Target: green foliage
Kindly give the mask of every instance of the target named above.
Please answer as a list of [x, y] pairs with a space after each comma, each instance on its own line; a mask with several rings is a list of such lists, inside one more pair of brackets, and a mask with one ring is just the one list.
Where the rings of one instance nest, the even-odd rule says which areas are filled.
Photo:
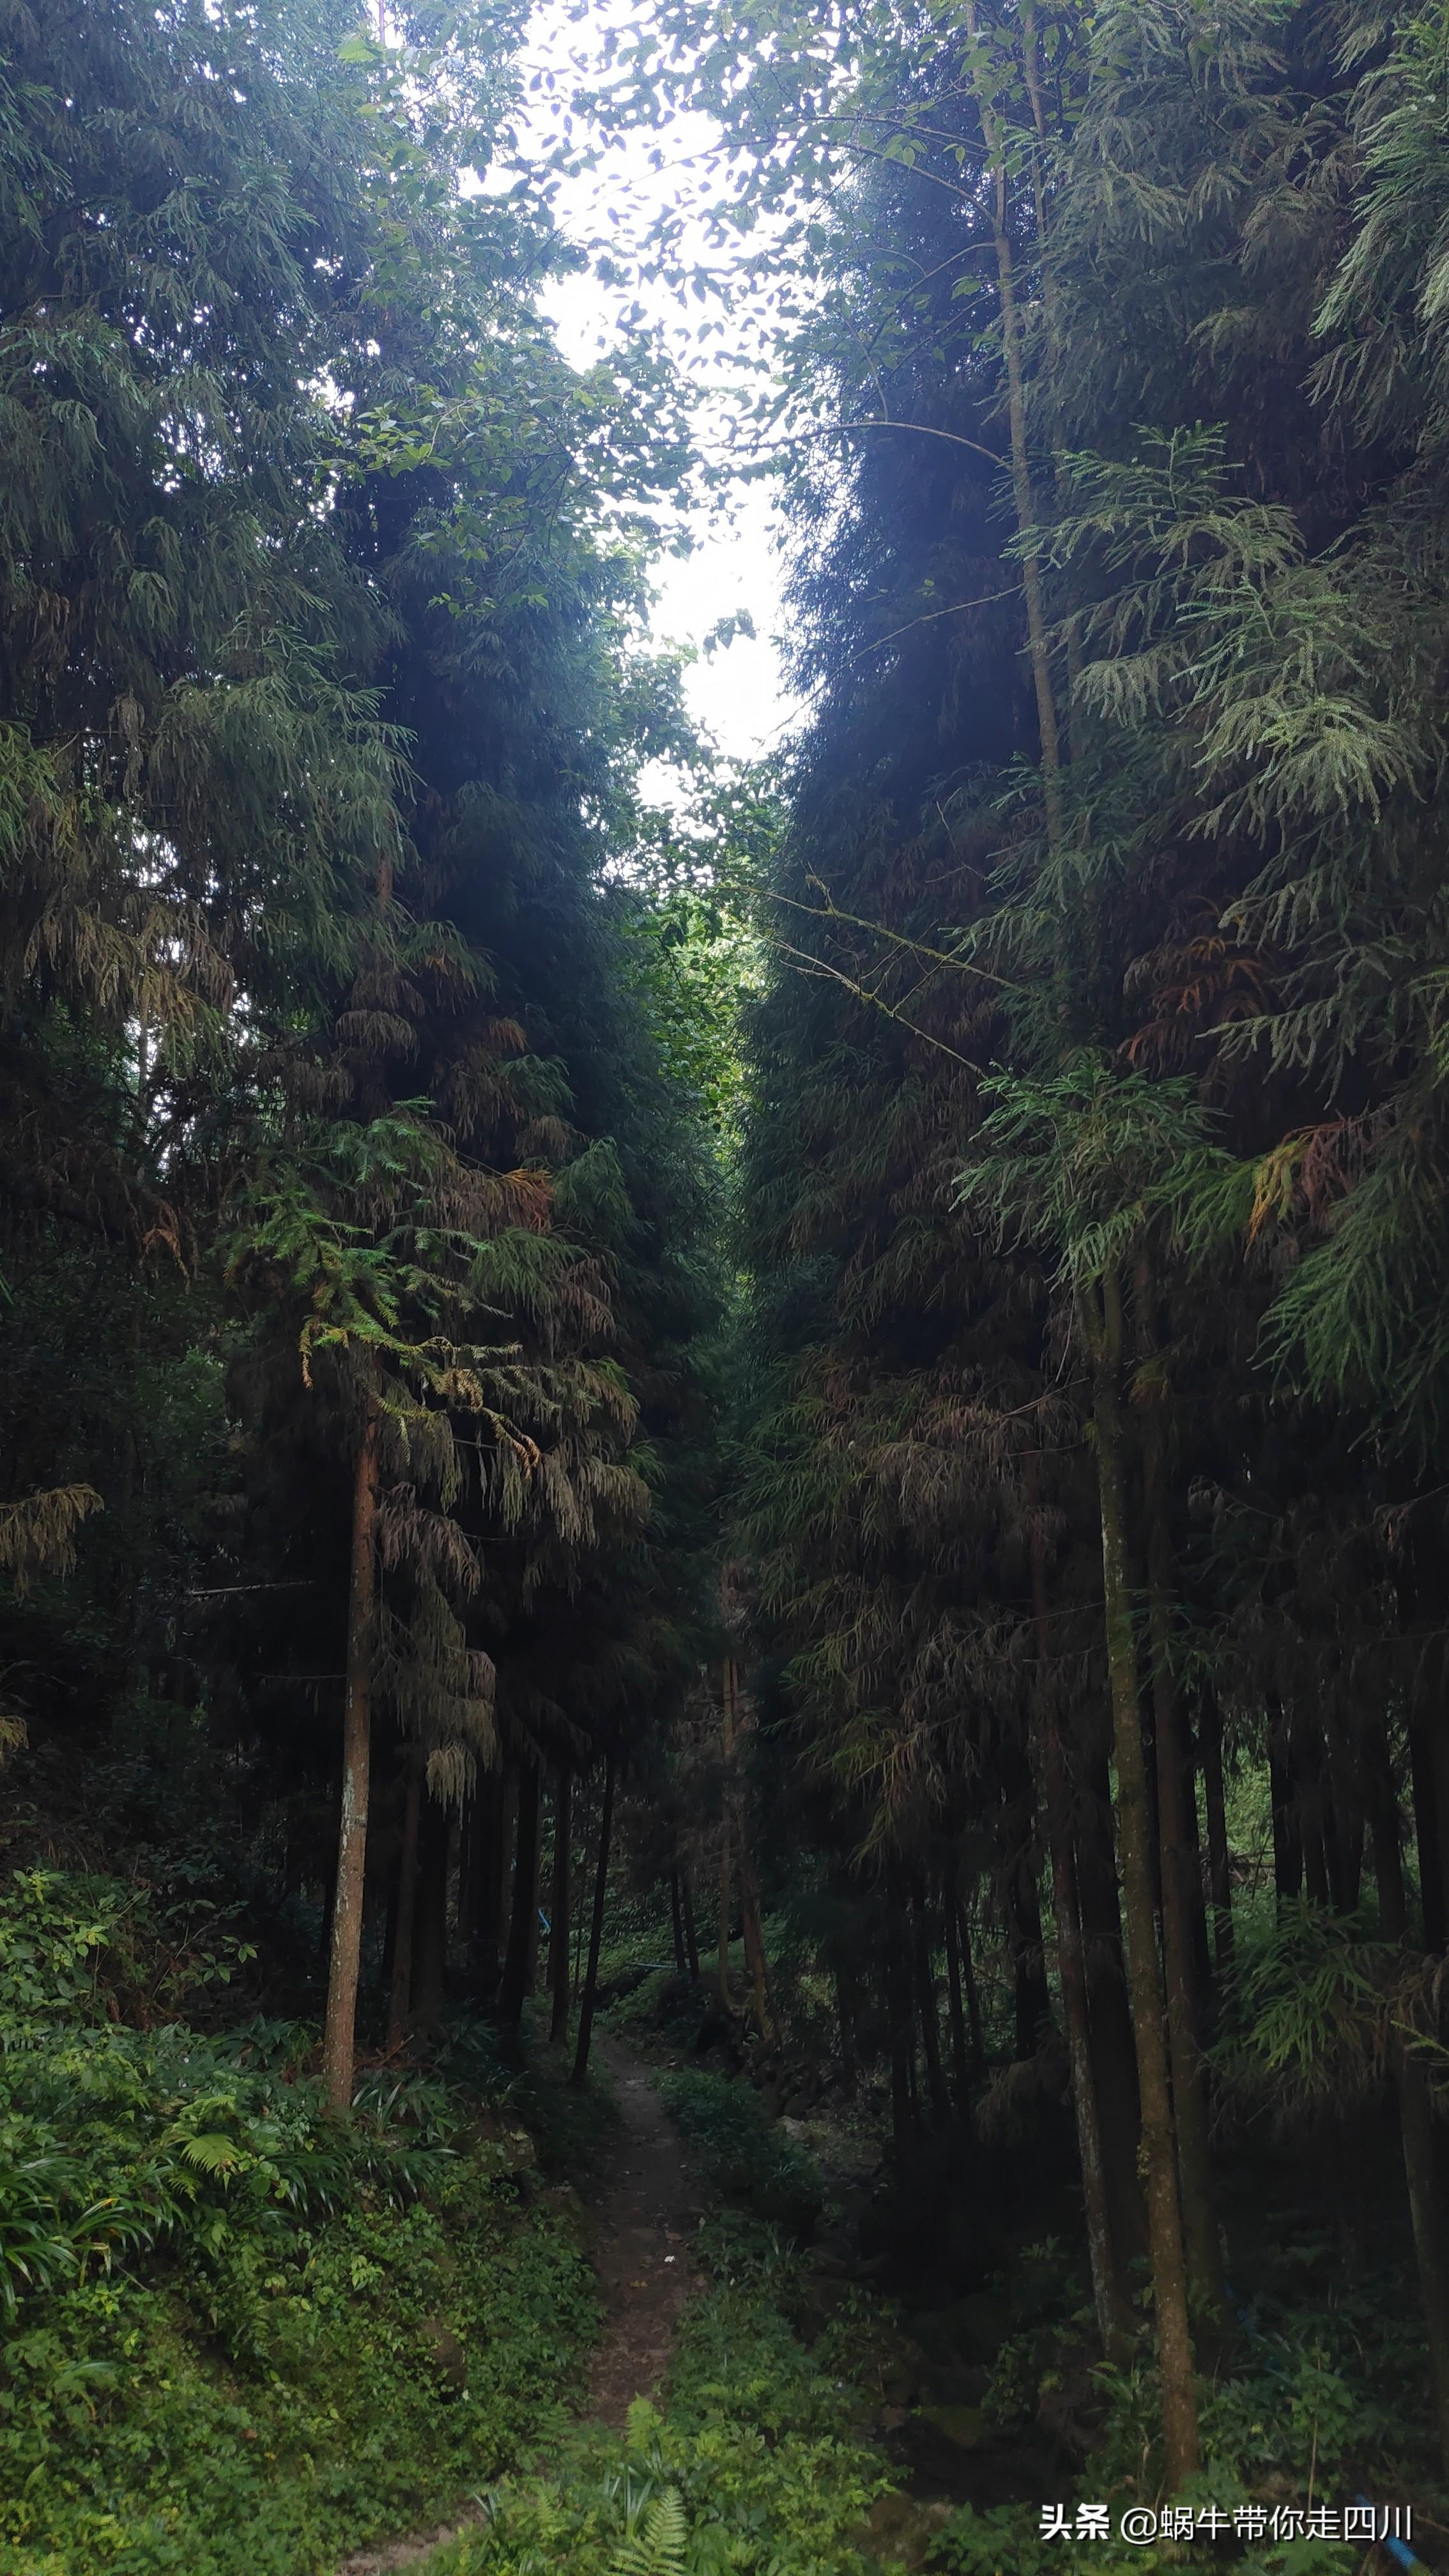
[[666, 2070], [657, 2079], [660, 2095], [716, 2190], [726, 2199], [741, 2204], [754, 2218], [778, 2226], [796, 2238], [809, 2239], [823, 2204], [823, 2184], [812, 2159], [768, 2113], [759, 2095], [745, 2082], [697, 2070]]
[[871, 2503], [890, 2486], [877, 2457], [846, 2434], [854, 2392], [828, 2375], [792, 2335], [778, 2304], [784, 2285], [779, 2254], [764, 2259], [749, 2283], [719, 2281], [683, 2318], [664, 2413], [641, 2399], [631, 2407], [625, 2437], [587, 2440], [560, 2470], [535, 2486], [512, 2482], [489, 2494], [487, 2529], [428, 2562], [432, 2576], [665, 2576], [865, 2576], [857, 2530]]
[[[150, 1918], [134, 1890], [30, 1874], [0, 1909], [0, 2256], [8, 2318], [0, 2392], [0, 2558], [7, 2576], [154, 2576], [184, 2566], [199, 2576], [297, 2575], [376, 2531], [448, 2503], [468, 2479], [491, 2473], [546, 2422], [594, 2320], [594, 2294], [566, 2221], [522, 2197], [531, 2150], [453, 2087], [395, 2079], [363, 2088], [349, 2122], [330, 2121], [306, 2065], [312, 2033], [249, 2023], [212, 2036], [174, 2019], [142, 2031], [104, 2017], [102, 2003], [162, 1992], [152, 1955], [177, 1941], [178, 1926]], [[236, 1946], [214, 1932], [195, 1943], [183, 1975], [196, 1996], [229, 1975]]]

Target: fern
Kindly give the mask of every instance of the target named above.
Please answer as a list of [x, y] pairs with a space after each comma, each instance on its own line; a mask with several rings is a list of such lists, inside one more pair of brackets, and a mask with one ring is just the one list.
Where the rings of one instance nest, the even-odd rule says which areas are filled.
[[685, 2576], [689, 2526], [678, 2489], [671, 2486], [646, 2504], [636, 2524], [626, 2534], [612, 2563], [611, 2576]]

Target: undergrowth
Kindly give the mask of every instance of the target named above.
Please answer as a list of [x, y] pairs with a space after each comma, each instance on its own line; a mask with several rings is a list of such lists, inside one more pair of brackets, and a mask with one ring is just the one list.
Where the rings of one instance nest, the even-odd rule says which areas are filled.
[[[564, 2195], [548, 2192], [501, 2084], [492, 2110], [459, 2083], [385, 2074], [365, 2081], [348, 2122], [329, 2120], [306, 2064], [316, 2037], [306, 2026], [260, 2022], [209, 2031], [151, 2013], [224, 1986], [234, 1953], [214, 1924], [182, 1943], [134, 1888], [31, 1871], [0, 1897], [0, 2298], [6, 2330], [0, 2365], [0, 2576], [311, 2576], [353, 2543], [453, 2502], [548, 2429], [597, 2310]], [[489, 2073], [486, 2041], [461, 2038], [453, 2062], [477, 2082]]]
[[684, 2313], [663, 2413], [644, 2400], [634, 2404], [625, 2435], [596, 2434], [575, 2444], [547, 2479], [506, 2483], [485, 2495], [481, 2529], [429, 2559], [426, 2576], [853, 2576], [875, 2566], [857, 2543], [870, 2504], [892, 2484], [878, 2453], [854, 2438], [848, 2429], [861, 2401], [840, 2375], [842, 2353], [805, 2350], [787, 2324], [793, 2259], [770, 2229], [739, 2219], [703, 2230], [700, 2249], [711, 2276], [709, 2289]]
[[[1271, 2515], [1318, 2504], [1337, 2510], [1367, 2493], [1392, 2506], [1438, 2499], [1438, 2481], [1422, 2405], [1423, 2352], [1403, 2328], [1401, 2281], [1392, 2270], [1344, 2283], [1330, 2243], [1282, 2244], [1213, 2377], [1199, 2383], [1199, 2424], [1204, 2466], [1173, 2502], [1229, 2516], [1256, 2506], [1257, 2530], [1231, 2531], [1222, 2543], [1244, 2576], [1343, 2576], [1367, 2563], [1362, 2542], [1343, 2544], [1301, 2529], [1274, 2535]], [[1124, 2367], [1094, 2365], [1096, 2431], [1086, 2464], [1062, 2471], [1057, 2486], [1069, 2516], [1087, 2498], [1110, 2507], [1110, 2538], [1043, 2537], [1038, 2503], [957, 2513], [929, 2563], [939, 2576], [1114, 2576], [1181, 2565], [1185, 2545], [1130, 2544], [1119, 2537], [1122, 2510], [1160, 2502], [1160, 2394], [1155, 2366], [1146, 2353]], [[1000, 2346], [984, 2411], [1002, 2429], [1030, 2425], [1083, 2349], [1087, 2323], [1065, 2296], [1049, 2314], [1053, 2276], [1066, 2280], [1059, 2246], [1028, 2248], [1021, 2259], [1026, 2296], [1017, 2300], [1018, 2329]]]
[[769, 2112], [751, 2084], [722, 2075], [691, 2069], [665, 2071], [656, 2078], [658, 2092], [720, 2197], [804, 2241], [812, 2234], [823, 2204], [823, 2185], [816, 2163]]

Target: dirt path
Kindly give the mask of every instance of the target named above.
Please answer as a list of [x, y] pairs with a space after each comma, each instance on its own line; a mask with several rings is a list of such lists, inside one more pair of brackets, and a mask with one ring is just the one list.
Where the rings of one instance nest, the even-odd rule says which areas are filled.
[[[698, 2282], [688, 2249], [700, 2206], [678, 2136], [643, 2065], [620, 2044], [596, 2032], [592, 2046], [612, 2078], [622, 2117], [622, 2134], [606, 2150], [600, 2189], [591, 2200], [592, 2258], [606, 2301], [605, 2331], [591, 2359], [583, 2419], [621, 2429], [634, 2398], [656, 2392], [666, 2371], [678, 2315]], [[425, 2559], [433, 2550], [468, 2530], [471, 2514], [431, 2530], [353, 2553], [342, 2564], [337, 2576], [385, 2576]]]
[[698, 2282], [688, 2250], [701, 2205], [676, 2132], [643, 2065], [615, 2041], [594, 2039], [613, 2080], [625, 2128], [597, 2208], [597, 2233], [592, 2254], [607, 2301], [607, 2324], [589, 2374], [589, 2413], [605, 2424], [621, 2428], [634, 2397], [656, 2392], [666, 2370], [679, 2313]]

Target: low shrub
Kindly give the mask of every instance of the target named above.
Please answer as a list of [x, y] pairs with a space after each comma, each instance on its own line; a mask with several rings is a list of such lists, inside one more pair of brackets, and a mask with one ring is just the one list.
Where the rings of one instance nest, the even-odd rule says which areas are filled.
[[425, 2576], [866, 2576], [857, 2535], [871, 2504], [892, 2484], [878, 2456], [847, 2431], [860, 2397], [826, 2375], [792, 2334], [780, 2307], [782, 2259], [757, 2232], [751, 2277], [717, 2281], [683, 2318], [665, 2411], [636, 2402], [624, 2437], [593, 2437], [545, 2481], [506, 2484], [487, 2496], [484, 2527], [430, 2560]]
[[294, 2025], [259, 2023], [209, 2033], [172, 2019], [142, 2030], [111, 2019], [119, 1984], [107, 1945], [123, 1926], [130, 1993], [147, 1990], [145, 1900], [116, 1885], [30, 1872], [0, 1900], [0, 2297], [7, 2323], [0, 2363], [0, 2576], [309, 2576], [354, 2543], [443, 2506], [517, 2456], [549, 2423], [597, 2315], [594, 2288], [565, 2212], [538, 2190], [530, 2139], [453, 2084], [391, 2074], [365, 2080], [349, 2121], [331, 2120], [305, 2067], [316, 2034]]
[[811, 2237], [824, 2199], [823, 2182], [812, 2158], [767, 2111], [758, 2093], [746, 2082], [697, 2070], [674, 2070], [657, 2078], [659, 2094], [720, 2195], [803, 2242]]

